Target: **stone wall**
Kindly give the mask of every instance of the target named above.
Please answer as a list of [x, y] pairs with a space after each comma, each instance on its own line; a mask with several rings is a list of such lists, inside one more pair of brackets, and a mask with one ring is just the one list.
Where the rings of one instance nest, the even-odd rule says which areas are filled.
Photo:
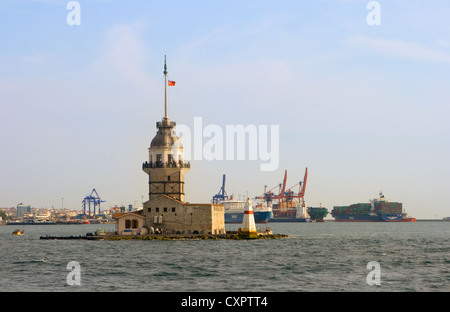
[[204, 204], [188, 204], [174, 199], [165, 195], [153, 195], [151, 200], [144, 203], [144, 213], [147, 228], [151, 231], [157, 228], [162, 230], [164, 233], [181, 234], [225, 234], [224, 209], [222, 205]]

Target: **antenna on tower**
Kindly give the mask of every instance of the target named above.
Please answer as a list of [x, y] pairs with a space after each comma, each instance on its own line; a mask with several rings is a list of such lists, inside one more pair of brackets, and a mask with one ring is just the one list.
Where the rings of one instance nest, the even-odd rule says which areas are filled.
[[163, 71], [165, 78], [165, 116], [164, 118], [168, 124], [168, 107], [167, 90], [167, 84], [168, 86], [167, 77], [167, 73], [168, 75], [166, 60], [166, 56], [165, 54], [164, 63], [164, 71]]

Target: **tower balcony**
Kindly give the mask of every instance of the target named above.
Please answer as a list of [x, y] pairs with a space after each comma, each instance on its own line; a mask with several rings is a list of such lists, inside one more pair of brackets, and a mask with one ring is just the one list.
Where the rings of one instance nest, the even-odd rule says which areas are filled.
[[173, 128], [176, 127], [176, 122], [170, 121], [168, 121], [168, 119], [163, 118], [163, 121], [161, 122], [156, 122], [156, 126], [158, 129], [161, 128], [165, 127], [169, 128]]
[[184, 163], [182, 161], [176, 162], [175, 161], [169, 162], [147, 162], [147, 161], [142, 164], [142, 169], [155, 168], [190, 168], [190, 162]]

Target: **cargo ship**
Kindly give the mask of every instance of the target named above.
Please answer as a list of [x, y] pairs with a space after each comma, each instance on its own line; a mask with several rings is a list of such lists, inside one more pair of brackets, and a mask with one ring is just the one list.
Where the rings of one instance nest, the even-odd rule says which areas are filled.
[[[257, 208], [259, 205], [263, 206], [272, 207], [272, 215], [268, 222], [310, 222], [311, 220], [306, 208], [304, 199], [306, 183], [308, 173], [308, 169], [306, 167], [305, 172], [304, 180], [289, 188], [286, 188], [287, 176], [287, 169], [285, 172], [283, 183], [278, 184], [273, 188], [267, 191], [267, 186], [265, 186], [263, 194], [254, 198], [262, 202], [256, 205]], [[273, 190], [278, 187], [278, 194], [274, 194]], [[295, 192], [294, 189], [297, 185], [299, 188], [298, 192]]]
[[[225, 223], [237, 223], [241, 224], [243, 222], [245, 207], [245, 200], [234, 200], [232, 196], [228, 196], [225, 190], [225, 185], [226, 177], [224, 173], [222, 186], [218, 193], [214, 195], [211, 201], [214, 204], [222, 204], [224, 207], [224, 219]], [[253, 212], [255, 220], [255, 223], [267, 223], [271, 215], [272, 211], [271, 206], [256, 205], [258, 206], [253, 207]]]
[[[218, 203], [224, 205], [225, 217], [225, 223], [237, 223], [241, 224], [243, 222], [245, 207], [245, 201], [239, 200], [234, 200], [232, 195], [229, 200], [226, 200]], [[255, 223], [267, 223], [271, 216], [272, 209], [269, 207], [255, 206], [253, 208], [253, 212]]]
[[370, 203], [360, 203], [347, 206], [334, 206], [331, 214], [337, 222], [365, 222], [369, 221], [374, 222], [414, 222], [417, 220], [409, 216], [404, 212], [403, 213], [402, 203], [396, 202], [391, 202], [387, 201], [382, 193], [380, 193], [380, 198], [371, 200]]
[[321, 207], [308, 207], [307, 210], [308, 213], [312, 222], [327, 222], [323, 219], [328, 215], [329, 212], [327, 208], [323, 207], [319, 206]]
[[268, 222], [310, 222], [311, 219], [303, 202], [297, 202], [295, 206], [292, 206], [293, 203], [287, 202], [285, 207], [281, 206], [281, 209], [278, 204], [274, 204], [274, 208], [272, 208], [272, 215]]

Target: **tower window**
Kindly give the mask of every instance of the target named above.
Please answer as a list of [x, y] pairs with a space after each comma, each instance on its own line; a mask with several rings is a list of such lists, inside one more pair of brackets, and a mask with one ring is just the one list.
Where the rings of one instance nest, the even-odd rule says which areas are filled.
[[168, 179], [169, 182], [170, 180], [170, 176], [169, 175], [167, 179]]
[[149, 207], [148, 210], [148, 212], [151, 212], [151, 207]]
[[175, 207], [172, 207], [172, 212], [175, 212], [176, 211]]
[[158, 207], [154, 209], [157, 209], [154, 211], [159, 212], [159, 208]]
[[162, 162], [162, 154], [157, 154], [156, 157], [156, 162]]
[[167, 207], [164, 207], [164, 212], [167, 212]]

